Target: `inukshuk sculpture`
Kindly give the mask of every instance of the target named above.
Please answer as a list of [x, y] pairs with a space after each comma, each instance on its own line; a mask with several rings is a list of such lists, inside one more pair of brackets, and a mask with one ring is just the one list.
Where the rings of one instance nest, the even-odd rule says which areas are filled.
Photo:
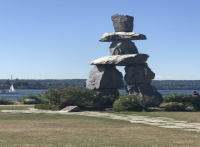
[[143, 97], [145, 95], [153, 97], [161, 102], [162, 100], [162, 95], [158, 92], [154, 86], [150, 85], [151, 81], [155, 77], [155, 73], [151, 71], [146, 62], [149, 56], [147, 54], [143, 54], [139, 53], [137, 48], [132, 40], [146, 40], [146, 35], [140, 34], [133, 32], [133, 22], [134, 18], [132, 16], [115, 14], [111, 17], [115, 31], [114, 33], [104, 33], [100, 40], [102, 42], [112, 42], [109, 48], [111, 56], [102, 57], [91, 62], [90, 64], [95, 66], [90, 72], [89, 77], [86, 82], [86, 87], [89, 89], [100, 91], [106, 94], [111, 94], [119, 96], [118, 89], [124, 88], [122, 74], [117, 70], [115, 66], [125, 66], [125, 74], [124, 79], [127, 84], [125, 88], [128, 94], [133, 95], [139, 95]]

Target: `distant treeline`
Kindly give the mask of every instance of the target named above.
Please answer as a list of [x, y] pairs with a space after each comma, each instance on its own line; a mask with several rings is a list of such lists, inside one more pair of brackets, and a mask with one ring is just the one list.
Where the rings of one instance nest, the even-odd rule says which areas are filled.
[[38, 80], [30, 79], [32, 80], [27, 79], [23, 79], [19, 80], [19, 79], [14, 80], [10, 80], [0, 79], [0, 89], [9, 89], [12, 83], [14, 85], [15, 89], [44, 89], [57, 88], [74, 87], [85, 87], [86, 85], [86, 79], [66, 79], [56, 80], [52, 79]]
[[[4, 80], [6, 79], [0, 79], [0, 89], [9, 89], [12, 83], [14, 85], [15, 89], [42, 89], [57, 88], [76, 87], [85, 87], [86, 85], [86, 79], [57, 79], [44, 79], [40, 80], [28, 79], [24, 79], [18, 80], [20, 79], [12, 80], [8, 80], [10, 79]], [[152, 85], [153, 85], [159, 90], [200, 90], [200, 80], [152, 80], [151, 86]]]
[[153, 80], [151, 84], [152, 85], [153, 85], [159, 90], [200, 90], [200, 80]]

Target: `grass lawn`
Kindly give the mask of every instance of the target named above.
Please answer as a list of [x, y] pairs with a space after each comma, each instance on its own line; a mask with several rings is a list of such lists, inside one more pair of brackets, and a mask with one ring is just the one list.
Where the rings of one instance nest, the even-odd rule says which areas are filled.
[[25, 106], [18, 105], [20, 106], [16, 105], [0, 105], [0, 110], [28, 110], [30, 108], [34, 108], [34, 106], [32, 105], [23, 105]]
[[46, 114], [18, 114], [0, 113], [0, 146], [3, 147], [170, 147], [200, 147], [200, 139], [199, 141], [200, 134], [193, 132], [187, 132], [178, 130], [159, 128], [151, 126], [136, 124], [132, 124], [128, 122], [119, 120], [113, 120], [105, 118], [100, 118], [84, 116], [72, 115]]

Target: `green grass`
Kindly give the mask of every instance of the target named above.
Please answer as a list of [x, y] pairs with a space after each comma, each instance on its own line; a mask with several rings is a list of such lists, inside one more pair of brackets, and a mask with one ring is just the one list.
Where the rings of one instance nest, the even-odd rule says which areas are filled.
[[5, 105], [7, 106], [3, 105], [5, 106], [0, 105], [0, 110], [28, 110], [30, 108], [34, 108], [34, 106], [24, 106], [10, 105]]
[[83, 120], [85, 119], [90, 120], [99, 120], [112, 122], [129, 123], [128, 121], [122, 120], [116, 120], [107, 118], [99, 117], [86, 116], [80, 115], [66, 114], [68, 115], [60, 114], [23, 114], [17, 113], [19, 114], [7, 113], [0, 113], [0, 120], [51, 120], [68, 119], [74, 119], [78, 120], [76, 119]]

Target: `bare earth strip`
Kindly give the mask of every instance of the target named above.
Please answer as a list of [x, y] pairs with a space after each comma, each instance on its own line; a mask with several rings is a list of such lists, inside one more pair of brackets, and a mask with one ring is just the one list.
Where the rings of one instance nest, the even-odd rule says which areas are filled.
[[186, 121], [179, 121], [171, 118], [159, 117], [137, 116], [139, 115], [127, 115], [119, 114], [96, 112], [91, 111], [77, 112], [64, 112], [56, 111], [40, 110], [32, 108], [29, 110], [1, 110], [0, 112], [7, 113], [23, 113], [28, 114], [32, 113], [39, 114], [63, 114], [67, 115], [70, 114], [81, 115], [97, 117], [103, 117], [113, 119], [124, 120], [128, 121], [132, 123], [140, 124], [144, 124], [154, 126], [160, 127], [162, 128], [177, 129], [185, 131], [193, 131], [199, 133], [200, 133], [200, 123], [190, 123]]

